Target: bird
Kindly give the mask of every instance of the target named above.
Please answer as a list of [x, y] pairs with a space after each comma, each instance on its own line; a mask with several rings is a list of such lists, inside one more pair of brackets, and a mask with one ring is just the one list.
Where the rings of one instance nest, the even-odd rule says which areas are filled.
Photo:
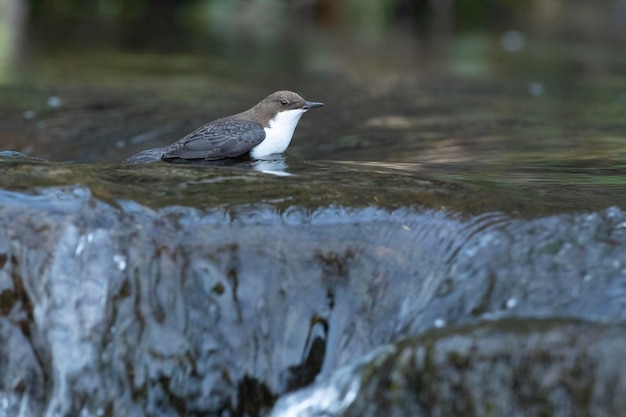
[[326, 105], [321, 102], [307, 101], [298, 94], [292, 91], [283, 90], [272, 93], [248, 110], [212, 121], [202, 126], [171, 145], [161, 148], [148, 149], [131, 156], [125, 162], [137, 163], [161, 160], [168, 162], [187, 162], [195, 160], [214, 161], [238, 158], [247, 156], [256, 160], [272, 154], [283, 153], [290, 144], [296, 127], [302, 115], [311, 109]]

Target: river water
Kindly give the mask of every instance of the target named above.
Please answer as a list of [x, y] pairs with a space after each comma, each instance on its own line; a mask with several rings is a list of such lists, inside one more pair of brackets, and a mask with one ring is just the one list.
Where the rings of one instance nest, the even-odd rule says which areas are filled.
[[[90, 21], [33, 21], [4, 18], [0, 63], [0, 358], [5, 371], [0, 378], [0, 416], [173, 416], [462, 415], [618, 415], [624, 404], [612, 390], [626, 385], [624, 327], [626, 163], [626, 57], [619, 37], [567, 36], [530, 25], [487, 32], [464, 32], [430, 40], [402, 27], [363, 33], [327, 29], [298, 20], [273, 30], [219, 28], [222, 32], [165, 31], [172, 36], [147, 36], [149, 26], [128, 27]], [[143, 149], [167, 145], [208, 121], [249, 108], [272, 91], [287, 88], [327, 105], [303, 115], [286, 155], [228, 166], [122, 164], [124, 158]]]
[[311, 33], [277, 57], [280, 41], [267, 51], [248, 45], [232, 57], [224, 52], [211, 54], [205, 49], [179, 52], [130, 51], [122, 45], [114, 49], [95, 46], [57, 44], [34, 35], [13, 61], [5, 57], [0, 105], [4, 115], [0, 127], [3, 148], [58, 162], [115, 162], [146, 148], [167, 145], [210, 120], [247, 109], [276, 89], [294, 89], [310, 100], [324, 101], [327, 107], [310, 112], [301, 121], [287, 154], [304, 160], [349, 161], [436, 176], [440, 178], [483, 183], [496, 188], [545, 188], [550, 197], [588, 201], [574, 207], [599, 208], [620, 203], [622, 193], [605, 191], [624, 186], [619, 173], [624, 161], [623, 140], [626, 87], [621, 76], [626, 66], [619, 44], [595, 48], [591, 41], [572, 44], [515, 32], [524, 40], [520, 51], [511, 52], [502, 45], [507, 33], [456, 36], [434, 52], [402, 31], [346, 51], [355, 39], [342, 37], [328, 39]]

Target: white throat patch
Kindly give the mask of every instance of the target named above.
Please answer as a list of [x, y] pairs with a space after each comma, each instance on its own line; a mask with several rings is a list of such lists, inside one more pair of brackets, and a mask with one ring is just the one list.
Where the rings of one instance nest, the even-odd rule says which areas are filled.
[[264, 140], [250, 151], [250, 155], [254, 158], [258, 158], [264, 156], [276, 153], [281, 153], [285, 151], [289, 145], [296, 127], [301, 117], [307, 110], [303, 109], [294, 109], [279, 112], [269, 123], [269, 127], [264, 128], [266, 136]]

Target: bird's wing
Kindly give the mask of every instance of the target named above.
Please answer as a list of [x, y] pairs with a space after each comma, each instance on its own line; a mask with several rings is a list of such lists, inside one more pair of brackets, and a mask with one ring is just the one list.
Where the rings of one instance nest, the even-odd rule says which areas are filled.
[[220, 119], [203, 126], [165, 149], [162, 159], [180, 158], [185, 159], [205, 159], [212, 160], [239, 156], [249, 151], [263, 141], [265, 137], [265, 132], [261, 124], [249, 121], [228, 119]]

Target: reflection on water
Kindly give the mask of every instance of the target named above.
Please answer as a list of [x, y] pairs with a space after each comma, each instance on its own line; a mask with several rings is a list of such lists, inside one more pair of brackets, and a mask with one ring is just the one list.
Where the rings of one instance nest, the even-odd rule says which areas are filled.
[[[153, 148], [141, 152], [123, 161], [132, 164], [154, 163], [158, 162], [163, 164], [170, 163], [174, 165], [183, 165], [201, 167], [220, 167], [252, 170], [268, 174], [279, 176], [288, 176], [293, 175], [286, 171], [289, 167], [286, 161], [286, 157], [281, 154], [274, 154], [265, 156], [255, 160], [251, 159], [247, 156], [242, 156], [235, 158], [229, 158], [218, 160], [192, 159], [185, 159], [177, 158], [171, 159], [166, 162], [160, 159], [163, 153], [163, 148]], [[4, 155], [0, 151], [0, 156], [13, 156], [13, 153], [8, 152]]]
[[254, 170], [268, 174], [280, 176], [288, 176], [293, 175], [286, 171], [289, 167], [284, 156], [282, 155], [275, 154], [273, 155], [269, 155], [258, 160], [253, 162], [252, 167]]

